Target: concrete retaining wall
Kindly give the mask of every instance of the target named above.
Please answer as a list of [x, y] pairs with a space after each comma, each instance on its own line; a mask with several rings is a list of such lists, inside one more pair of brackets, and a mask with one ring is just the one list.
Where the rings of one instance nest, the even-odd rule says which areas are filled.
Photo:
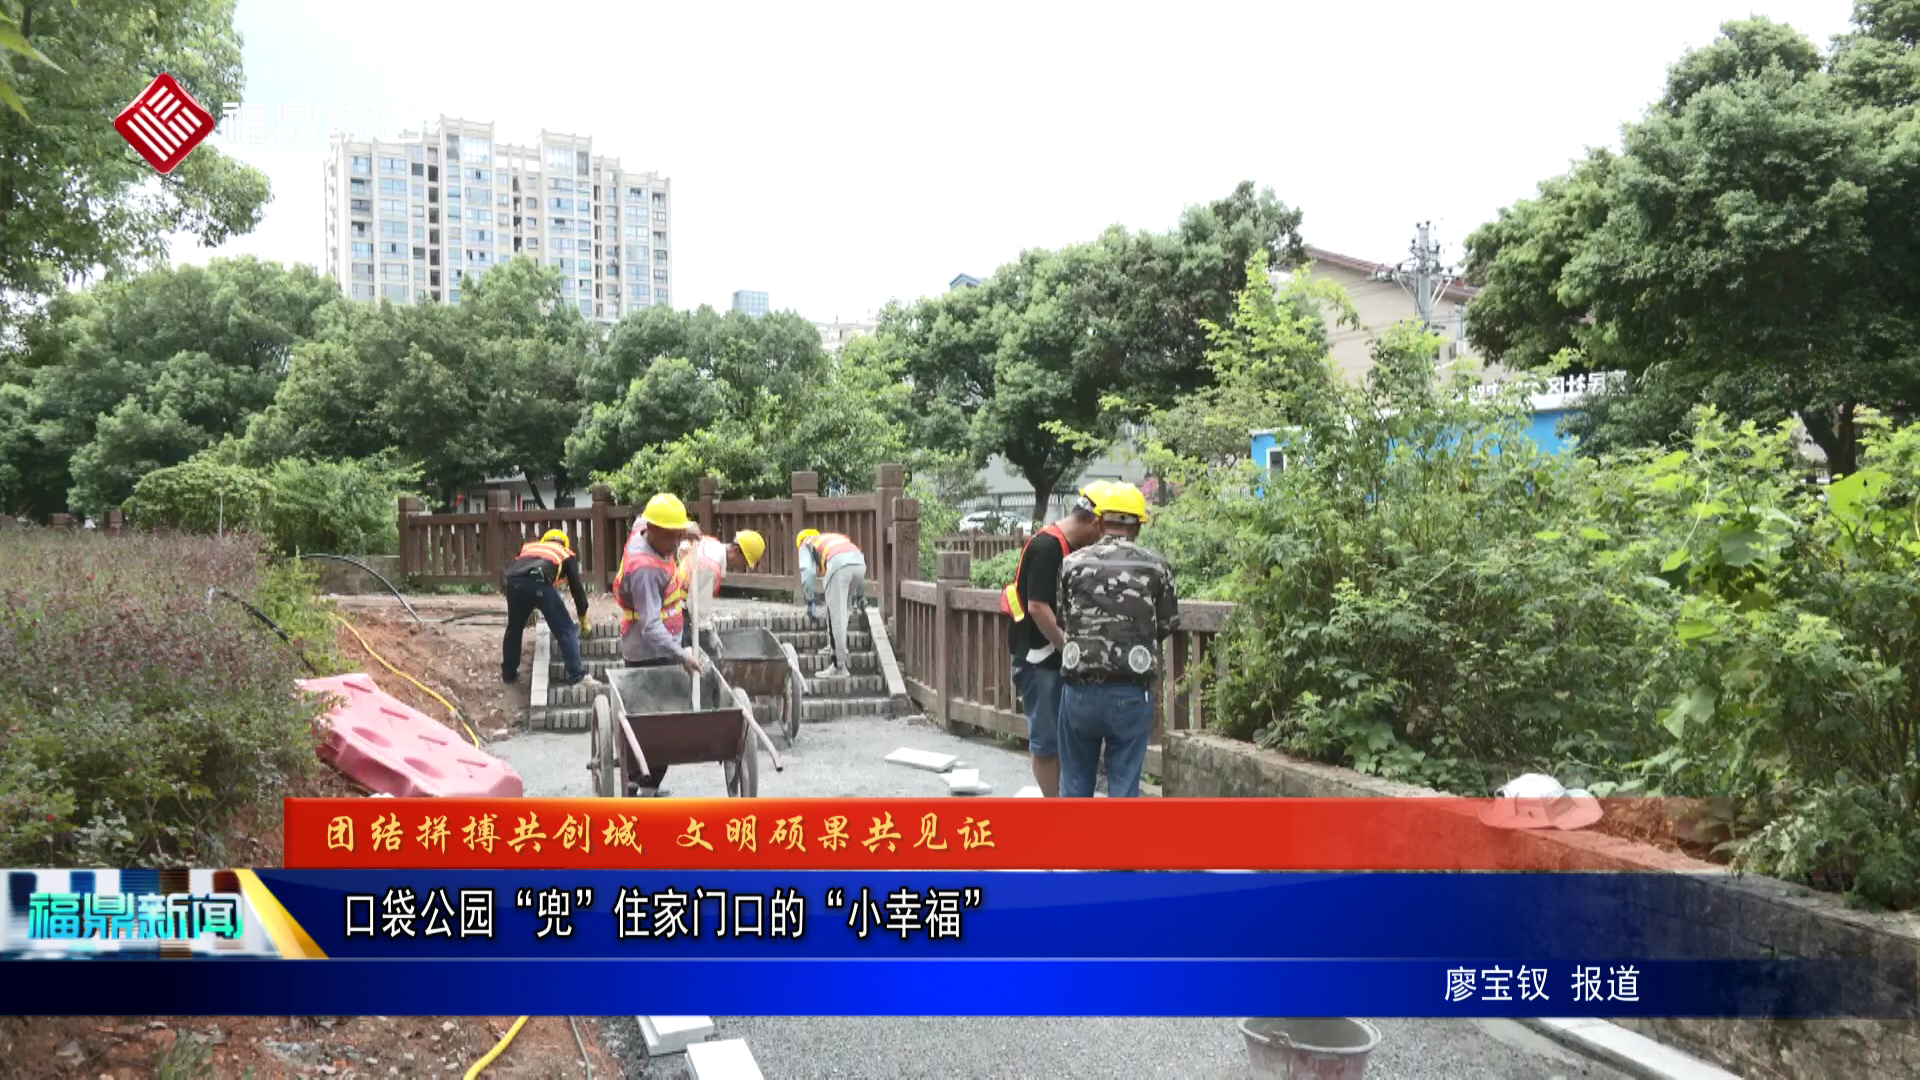
[[[1648, 905], [1621, 903], [1617, 932], [1628, 955], [1843, 958], [1862, 961], [1857, 981], [1846, 988], [1860, 1000], [1904, 1002], [1911, 1009], [1920, 979], [1920, 917], [1871, 914], [1847, 909], [1838, 898], [1761, 877], [1739, 874], [1671, 852], [1598, 833], [1512, 832], [1516, 864], [1684, 873], [1690, 888], [1646, 890]], [[1828, 1076], [1920, 1076], [1920, 1022], [1869, 1020], [1752, 1020], [1660, 1018], [1618, 1021], [1621, 1025], [1689, 1050], [1749, 1078]], [[1169, 797], [1438, 797], [1433, 790], [1376, 779], [1345, 769], [1305, 762], [1223, 737], [1169, 731], [1163, 750], [1163, 790]]]

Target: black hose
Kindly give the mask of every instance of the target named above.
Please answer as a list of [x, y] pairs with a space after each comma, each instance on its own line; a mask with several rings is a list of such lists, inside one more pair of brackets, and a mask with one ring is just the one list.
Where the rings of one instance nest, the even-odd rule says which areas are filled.
[[244, 599], [220, 587], [213, 587], [208, 590], [207, 601], [210, 608], [212, 598], [216, 595], [222, 596], [240, 605], [258, 620], [274, 631], [298, 656], [301, 661], [315, 677], [320, 677], [321, 673], [289, 634], [262, 611]]
[[419, 624], [427, 624], [412, 607], [403, 594], [385, 577], [371, 567], [362, 562], [348, 557], [330, 554], [310, 553], [295, 555], [295, 559], [329, 559], [349, 564], [363, 570], [373, 576], [399, 600], [409, 615]]

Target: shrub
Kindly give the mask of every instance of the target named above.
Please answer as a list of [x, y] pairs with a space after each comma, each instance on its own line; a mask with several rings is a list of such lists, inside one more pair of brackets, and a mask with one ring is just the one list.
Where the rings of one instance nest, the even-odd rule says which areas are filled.
[[270, 482], [252, 470], [239, 466], [196, 460], [150, 472], [140, 478], [126, 506], [129, 522], [138, 528], [204, 533], [253, 529], [263, 524], [272, 492]]
[[237, 605], [208, 600], [207, 589], [214, 584], [273, 609], [296, 626], [298, 602], [291, 580], [268, 588], [262, 552], [252, 539], [149, 535], [101, 536], [10, 530], [0, 534], [0, 549], [13, 564], [35, 567], [0, 591], [0, 742], [0, 857], [10, 865], [230, 865], [246, 857], [228, 846], [234, 817], [249, 809], [277, 819], [279, 799], [317, 767], [314, 727], [321, 705], [292, 691], [291, 680], [309, 675], [293, 652]]
[[290, 459], [276, 463], [270, 474], [272, 496], [266, 519], [271, 536], [283, 552], [304, 551], [351, 555], [392, 554], [398, 550], [396, 499], [421, 481], [418, 468], [400, 468], [384, 458], [371, 459], [330, 461]]
[[976, 588], [1003, 589], [1013, 582], [1022, 552], [1020, 548], [1014, 548], [985, 560], [973, 562], [971, 566], [971, 585]]
[[[1920, 534], [1920, 424], [1896, 429], [1869, 418], [1860, 470], [1822, 489], [1809, 483], [1791, 431], [1729, 425], [1710, 409], [1693, 412], [1679, 450], [1636, 450], [1598, 460], [1546, 456], [1524, 437], [1515, 398], [1480, 403], [1432, 378], [1430, 339], [1402, 327], [1381, 340], [1367, 386], [1345, 386], [1282, 347], [1289, 339], [1257, 297], [1240, 305], [1245, 325], [1213, 330], [1218, 387], [1201, 407], [1155, 414], [1155, 429], [1190, 439], [1204, 454], [1155, 445], [1156, 466], [1188, 487], [1145, 537], [1238, 606], [1221, 645], [1229, 661], [1211, 693], [1211, 722], [1228, 734], [1363, 771], [1479, 796], [1519, 772], [1545, 771], [1601, 794], [1636, 792], [1722, 798], [1728, 807], [1719, 834], [1742, 866], [1841, 891], [1858, 902], [1901, 907], [1920, 903]], [[1199, 421], [1237, 431], [1280, 428], [1299, 440], [1283, 471], [1251, 478]]]

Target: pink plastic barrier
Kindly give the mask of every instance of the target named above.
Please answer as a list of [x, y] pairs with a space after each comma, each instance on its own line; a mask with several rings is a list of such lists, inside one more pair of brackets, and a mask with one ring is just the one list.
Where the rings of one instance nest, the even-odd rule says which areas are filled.
[[333, 707], [325, 719], [327, 729], [319, 755], [347, 776], [374, 791], [399, 797], [518, 797], [524, 795], [522, 780], [507, 763], [474, 747], [458, 733], [379, 690], [367, 674], [353, 674], [297, 682], [302, 689], [335, 696]]

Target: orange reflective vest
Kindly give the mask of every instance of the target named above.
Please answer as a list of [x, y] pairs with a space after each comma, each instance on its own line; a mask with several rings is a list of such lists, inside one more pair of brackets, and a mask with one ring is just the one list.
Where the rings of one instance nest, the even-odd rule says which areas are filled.
[[683, 545], [683, 558], [694, 562], [694, 566], [689, 568], [688, 579], [690, 584], [697, 580], [695, 571], [705, 569], [712, 577], [712, 594], [718, 597], [722, 580], [727, 568], [728, 545], [712, 537], [703, 537], [697, 541], [690, 541]]
[[572, 556], [570, 552], [559, 544], [545, 541], [532, 541], [523, 546], [515, 560], [537, 558], [550, 562], [554, 565], [554, 584], [563, 586], [566, 582], [563, 573], [565, 561]]
[[1002, 613], [1010, 616], [1014, 622], [1021, 622], [1025, 617], [1026, 613], [1018, 592], [1019, 575], [1024, 566], [1025, 556], [1034, 538], [1043, 533], [1054, 536], [1061, 546], [1063, 555], [1070, 554], [1072, 549], [1064, 533], [1056, 523], [1050, 523], [1044, 527], [1023, 545], [1013, 582], [1002, 591], [1000, 605]]
[[854, 542], [844, 535], [835, 533], [823, 533], [808, 540], [807, 545], [818, 557], [820, 570], [824, 573], [828, 560], [839, 555], [851, 553], [857, 554], [860, 550]]
[[615, 602], [622, 610], [621, 630], [623, 634], [639, 617], [630, 607], [622, 585], [625, 577], [642, 570], [660, 570], [668, 576], [659, 616], [669, 634], [677, 638], [683, 630], [685, 605], [690, 585], [690, 560], [669, 560], [659, 555], [643, 542], [631, 545], [624, 554], [621, 569], [616, 575], [614, 589]]

